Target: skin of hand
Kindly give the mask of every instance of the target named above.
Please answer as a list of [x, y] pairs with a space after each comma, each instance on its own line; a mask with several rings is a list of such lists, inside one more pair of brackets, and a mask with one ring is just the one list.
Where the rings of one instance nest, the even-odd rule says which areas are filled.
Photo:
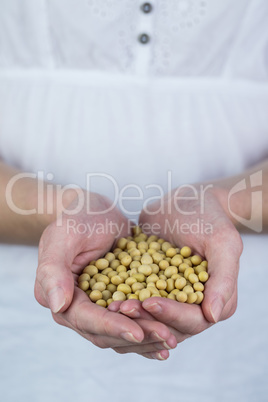
[[[54, 222], [47, 226], [41, 238], [39, 248], [39, 261], [37, 271], [35, 287], [35, 297], [40, 304], [51, 309], [54, 320], [58, 323], [72, 329], [95, 345], [101, 348], [112, 348], [119, 353], [128, 353], [132, 352], [140, 354], [148, 358], [163, 360], [167, 358], [169, 354], [168, 350], [177, 346], [176, 339], [166, 325], [155, 320], [148, 320], [149, 313], [145, 318], [131, 319], [127, 316], [110, 311], [92, 302], [84, 291], [78, 288], [77, 279], [82, 270], [90, 261], [101, 257], [111, 249], [117, 236], [127, 236], [129, 228], [128, 221], [116, 208], [112, 208], [109, 200], [97, 194], [83, 192], [84, 199], [88, 198], [90, 205], [90, 214], [87, 209], [88, 201], [79, 212], [73, 212], [78, 203], [75, 199], [69, 207], [68, 214], [64, 213]], [[96, 231], [89, 236], [89, 231], [84, 231], [85, 225], [92, 228], [96, 225]]]
[[[118, 309], [122, 313], [131, 317], [138, 317], [150, 320], [154, 319], [166, 324], [176, 337], [177, 342], [181, 342], [187, 338], [203, 331], [220, 320], [228, 319], [235, 311], [237, 304], [237, 282], [239, 267], [239, 261], [243, 247], [241, 238], [237, 230], [220, 203], [219, 198], [223, 197], [222, 190], [220, 195], [218, 189], [208, 190], [202, 200], [202, 192], [198, 192], [199, 185], [195, 185], [196, 190], [194, 198], [192, 189], [182, 188], [179, 193], [174, 190], [170, 195], [166, 195], [162, 200], [156, 202], [141, 213], [140, 220], [141, 226], [146, 225], [152, 228], [150, 232], [159, 235], [179, 247], [187, 245], [197, 254], [208, 260], [208, 270], [210, 277], [205, 287], [204, 299], [201, 306], [182, 303], [163, 298], [150, 298], [141, 303], [136, 300], [128, 300], [115, 307], [113, 303], [108, 307], [114, 311]], [[207, 231], [198, 230], [193, 233], [191, 229], [198, 223], [202, 222]], [[160, 233], [154, 233], [153, 228], [160, 228]]]
[[[187, 245], [191, 247], [193, 251], [208, 260], [208, 270], [210, 277], [205, 286], [204, 299], [201, 306], [185, 304], [162, 298], [149, 298], [142, 303], [136, 300], [128, 300], [117, 305], [113, 303], [108, 307], [113, 311], [118, 311], [131, 317], [141, 317], [150, 320], [154, 319], [166, 324], [179, 342], [193, 335], [200, 333], [218, 321], [227, 319], [234, 314], [237, 304], [237, 281], [239, 269], [239, 261], [243, 248], [242, 241], [236, 227], [241, 231], [247, 231], [234, 217], [230, 212], [230, 209], [244, 219], [252, 222], [252, 191], [261, 191], [262, 200], [258, 205], [254, 204], [254, 216], [262, 217], [262, 233], [267, 232], [268, 226], [268, 158], [241, 174], [210, 183], [199, 184], [183, 188], [179, 192], [175, 190], [169, 195], [142, 211], [140, 218], [141, 225], [146, 224], [152, 234], [155, 223], [161, 231], [154, 234], [159, 235], [180, 247]], [[186, 229], [201, 221], [204, 227], [211, 227], [211, 231], [194, 233]], [[239, 183], [243, 183], [243, 190], [235, 193], [231, 200], [229, 198], [230, 192]], [[179, 231], [171, 230], [176, 222], [179, 222]], [[258, 182], [253, 184], [256, 177]]]

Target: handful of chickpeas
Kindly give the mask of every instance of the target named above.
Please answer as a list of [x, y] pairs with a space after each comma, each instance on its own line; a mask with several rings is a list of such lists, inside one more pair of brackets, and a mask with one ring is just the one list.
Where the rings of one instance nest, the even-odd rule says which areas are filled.
[[83, 269], [83, 273], [78, 278], [78, 287], [86, 292], [92, 302], [104, 307], [117, 300], [122, 301], [129, 299], [136, 299], [142, 301], [150, 297], [163, 297], [182, 302], [200, 304], [204, 297], [204, 285], [209, 277], [207, 270], [207, 261], [202, 259], [199, 255], [192, 255], [192, 251], [187, 245], [180, 249], [165, 240], [154, 235], [147, 236], [137, 225], [133, 230], [133, 235], [126, 238], [119, 238], [115, 249], [96, 261], [92, 261]]

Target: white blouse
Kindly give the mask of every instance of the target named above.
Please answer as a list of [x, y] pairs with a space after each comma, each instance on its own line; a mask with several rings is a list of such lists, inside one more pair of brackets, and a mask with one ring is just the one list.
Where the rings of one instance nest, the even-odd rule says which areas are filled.
[[[0, 0], [0, 157], [23, 170], [41, 173], [58, 183], [87, 186], [87, 173], [94, 175], [90, 189], [113, 198], [115, 193], [114, 181], [120, 190], [129, 185], [133, 188], [128, 194], [136, 197], [135, 186], [139, 186], [143, 195], [141, 202], [129, 202], [124, 213], [136, 219], [146, 198], [153, 196], [151, 184], [159, 185], [165, 192], [168, 187], [168, 177], [172, 177], [172, 187], [201, 180], [209, 180], [241, 172], [247, 167], [263, 159], [268, 153], [268, 2], [264, 0], [154, 0], [147, 2], [136, 0]], [[42, 402], [75, 400], [101, 402], [106, 399], [133, 402], [137, 400], [207, 402], [266, 401], [268, 392], [267, 373], [268, 327], [265, 290], [256, 293], [268, 271], [263, 264], [268, 236], [243, 236], [245, 245], [239, 282], [239, 304], [237, 312], [232, 318], [179, 345], [167, 362], [148, 361], [134, 355], [120, 356], [111, 351], [98, 349], [65, 328], [54, 324], [48, 311], [40, 307], [32, 297], [37, 254], [36, 248], [0, 245], [0, 295], [0, 380], [3, 384], [3, 400], [10, 402], [16, 399]]]

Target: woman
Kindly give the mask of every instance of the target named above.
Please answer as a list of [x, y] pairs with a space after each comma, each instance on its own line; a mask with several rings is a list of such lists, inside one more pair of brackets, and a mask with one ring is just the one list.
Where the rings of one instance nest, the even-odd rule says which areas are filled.
[[[54, 1], [24, 2], [1, 0], [1, 67], [1, 152], [2, 212], [1, 238], [4, 242], [37, 244], [41, 236], [35, 294], [39, 303], [50, 308], [56, 322], [70, 327], [101, 348], [110, 347], [121, 353], [136, 352], [146, 357], [165, 360], [177, 343], [232, 315], [236, 307], [236, 290], [239, 258], [242, 251], [242, 243], [234, 225], [241, 223], [256, 232], [261, 231], [258, 218], [251, 220], [251, 202], [254, 186], [261, 192], [264, 205], [267, 199], [267, 64], [265, 60], [267, 41], [266, 18], [268, 10], [264, 1], [238, 1], [235, 7], [229, 2], [197, 1], [156, 1], [149, 3], [132, 2]], [[209, 260], [210, 277], [202, 310], [161, 300], [156, 304], [148, 300], [142, 305], [128, 301], [119, 307], [112, 304], [109, 312], [91, 304], [83, 293], [74, 286], [73, 275], [79, 273], [89, 260], [100, 256], [110, 249], [117, 234], [108, 230], [101, 236], [77, 231], [78, 224], [86, 222], [92, 228], [95, 223], [105, 225], [107, 221], [122, 229], [119, 235], [127, 235], [128, 219], [137, 220], [141, 209], [155, 197], [157, 203], [143, 211], [140, 222], [149, 224], [178, 221], [178, 230], [174, 233], [169, 230], [159, 233], [180, 245], [187, 244]], [[232, 377], [224, 376], [226, 366], [218, 372], [225, 379], [211, 391], [215, 371], [227, 355], [220, 352], [219, 345], [209, 352], [217, 359], [208, 359], [202, 381], [198, 381], [194, 370], [194, 379], [198, 384], [189, 396], [194, 401], [202, 388], [204, 401], [222, 394], [221, 386], [226, 387]], [[21, 260], [20, 273], [29, 264], [34, 265], [35, 250], [2, 246], [5, 259], [4, 273]], [[234, 401], [238, 394], [246, 399], [255, 386], [249, 380], [251, 372], [238, 378], [238, 386], [223, 396]], [[173, 400], [180, 371], [170, 379], [181, 353], [173, 350], [167, 378], [159, 368], [164, 384], [171, 387], [168, 399]], [[190, 341], [193, 348], [202, 340], [208, 348], [217, 338], [224, 339], [226, 325], [209, 331], [218, 331], [212, 341], [206, 332]], [[180, 198], [179, 208], [167, 210], [168, 198], [158, 196], [172, 189], [171, 202], [178, 187]], [[87, 359], [102, 356], [107, 366], [118, 357], [91, 347]], [[97, 391], [103, 392], [98, 375], [92, 384], [94, 399], [103, 398]], [[198, 224], [198, 231], [183, 233], [181, 229], [184, 223]], [[134, 358], [133, 377], [138, 380], [141, 361]], [[181, 345], [192, 362], [198, 362], [195, 352], [191, 355], [185, 344]], [[202, 232], [201, 223], [212, 226], [212, 235]], [[146, 374], [140, 385], [144, 390], [152, 374]], [[267, 227], [267, 208], [263, 207], [262, 225]], [[240, 331], [246, 321], [236, 322], [232, 320], [233, 327]], [[56, 183], [79, 186], [64, 191]], [[261, 379], [258, 388], [261, 399], [266, 383]], [[263, 235], [258, 246], [260, 251], [268, 239]], [[244, 186], [243, 178], [252, 179], [251, 185]], [[204, 181], [210, 187], [204, 195], [202, 191]], [[155, 392], [157, 398], [163, 389], [160, 385]], [[155, 365], [147, 366], [143, 370], [155, 370]], [[42, 355], [41, 363], [47, 366], [46, 357]], [[182, 377], [179, 390], [188, 379]], [[161, 203], [163, 213], [155, 214]], [[241, 317], [248, 307], [244, 301]], [[259, 202], [253, 210], [262, 210]], [[119, 210], [111, 207], [117, 202]], [[240, 355], [234, 360], [242, 363]], [[29, 323], [32, 332], [33, 316]], [[70, 218], [74, 223], [70, 231]], [[185, 183], [194, 185], [181, 187]]]

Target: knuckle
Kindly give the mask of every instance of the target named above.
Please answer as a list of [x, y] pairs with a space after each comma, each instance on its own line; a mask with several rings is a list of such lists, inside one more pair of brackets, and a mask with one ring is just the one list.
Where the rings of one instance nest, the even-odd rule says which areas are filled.
[[116, 353], [121, 354], [125, 354], [128, 352], [124, 349], [119, 347], [114, 347], [112, 348]]
[[110, 347], [107, 344], [101, 337], [92, 335], [90, 337], [90, 342], [94, 344], [97, 347], [101, 349], [107, 349]]

